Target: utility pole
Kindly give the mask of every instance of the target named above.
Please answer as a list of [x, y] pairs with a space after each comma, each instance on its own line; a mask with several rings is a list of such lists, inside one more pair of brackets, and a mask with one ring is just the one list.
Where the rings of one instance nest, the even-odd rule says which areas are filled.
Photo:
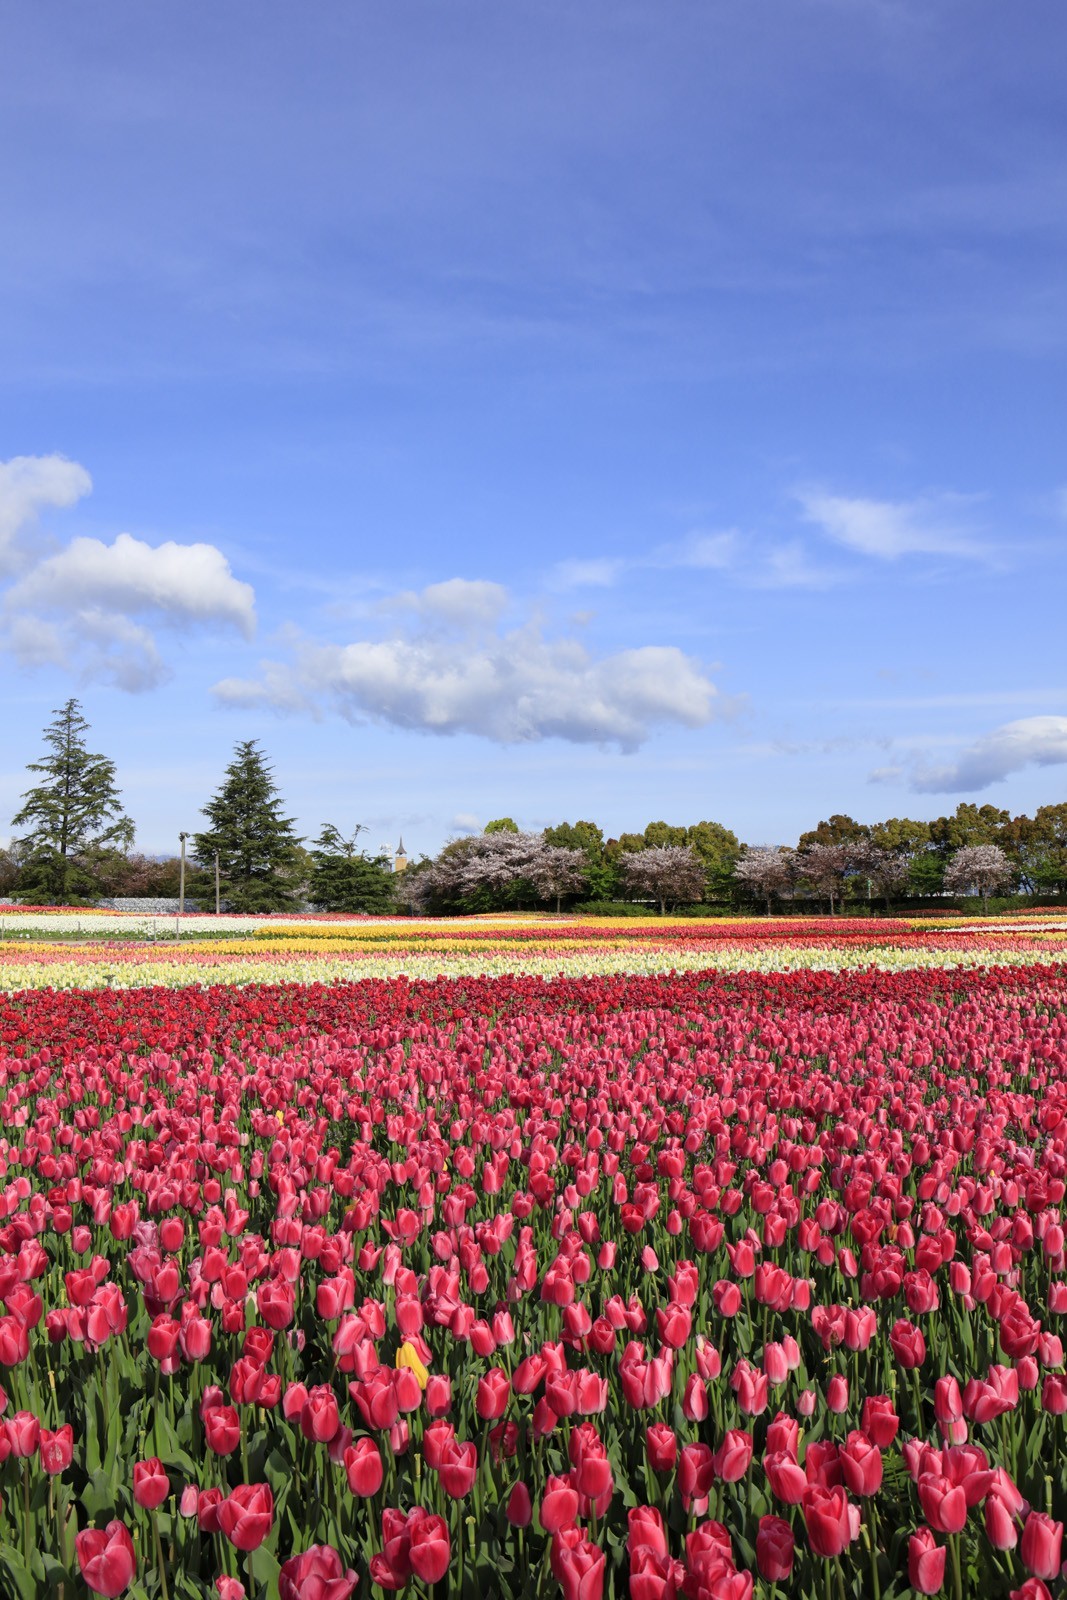
[[219, 852], [216, 848], [214, 855], [215, 885], [215, 912], [216, 916], [220, 916], [220, 859]]
[[179, 832], [181, 849], [180, 858], [179, 915], [185, 915], [185, 883], [186, 861], [186, 843], [188, 836], [187, 832]]

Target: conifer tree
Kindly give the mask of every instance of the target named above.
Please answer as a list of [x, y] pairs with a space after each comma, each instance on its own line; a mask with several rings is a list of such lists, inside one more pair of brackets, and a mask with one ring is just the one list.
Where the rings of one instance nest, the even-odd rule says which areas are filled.
[[193, 851], [202, 868], [211, 869], [218, 852], [222, 893], [234, 911], [253, 913], [292, 909], [296, 904], [300, 863], [303, 852], [291, 818], [281, 815], [282, 802], [269, 766], [256, 741], [239, 741], [219, 792], [201, 809], [211, 827], [193, 835]]
[[19, 884], [27, 899], [39, 903], [63, 904], [99, 894], [98, 874], [133, 843], [134, 825], [123, 811], [112, 760], [88, 750], [84, 739], [89, 727], [78, 700], [71, 697], [54, 715], [43, 736], [50, 753], [28, 766], [28, 771], [42, 775], [42, 782], [23, 794], [23, 805], [12, 821], [13, 829], [26, 829], [14, 842], [20, 861]]
[[393, 906], [393, 880], [384, 857], [370, 857], [357, 849], [358, 835], [365, 830], [360, 824], [347, 839], [334, 824], [325, 824], [310, 853], [314, 862], [308, 896], [314, 904], [327, 910], [350, 912], [386, 912]]

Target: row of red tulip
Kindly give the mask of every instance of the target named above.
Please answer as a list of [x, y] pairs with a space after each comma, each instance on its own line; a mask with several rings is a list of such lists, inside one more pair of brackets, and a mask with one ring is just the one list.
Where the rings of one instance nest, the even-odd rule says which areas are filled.
[[799, 1595], [900, 1587], [1034, 1594], [1058, 1583], [1066, 1492], [1051, 1453], [1063, 1451], [1067, 1390], [1057, 1319], [1067, 1311], [1067, 974], [1047, 968], [980, 972], [395, 984], [316, 990], [12, 996], [0, 1011], [0, 1354], [12, 1400], [0, 1434], [3, 1557], [20, 1594], [57, 1592], [76, 1568], [98, 1594], [272, 1594], [342, 1600], [356, 1583], [461, 1593], [735, 1597], [785, 1582]]

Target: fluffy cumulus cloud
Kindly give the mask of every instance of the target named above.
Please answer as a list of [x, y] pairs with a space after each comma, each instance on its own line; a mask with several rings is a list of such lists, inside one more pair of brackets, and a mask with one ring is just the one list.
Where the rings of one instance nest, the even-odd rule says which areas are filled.
[[440, 734], [472, 733], [506, 745], [550, 738], [637, 748], [657, 726], [672, 724], [695, 728], [707, 724], [720, 708], [715, 688], [697, 663], [673, 646], [645, 646], [597, 658], [575, 637], [552, 637], [534, 620], [507, 630], [498, 623], [510, 600], [497, 586], [452, 581], [403, 599], [417, 617], [410, 631], [382, 639], [339, 644], [299, 643], [290, 662], [267, 662], [257, 680], [227, 679], [215, 686], [216, 698], [230, 706], [268, 705], [282, 711], [336, 711], [352, 722], [373, 721]]
[[911, 787], [919, 793], [956, 793], [980, 791], [1031, 765], [1044, 766], [1067, 764], [1067, 716], [1042, 715], [1012, 721], [997, 728], [965, 749], [955, 762], [934, 766], [918, 766], [911, 774]]
[[819, 528], [824, 535], [856, 553], [888, 562], [910, 555], [934, 555], [984, 559], [990, 551], [958, 522], [961, 498], [948, 495], [905, 502], [845, 497], [813, 490], [799, 490], [796, 496], [805, 520]]
[[68, 508], [91, 492], [91, 478], [83, 467], [58, 455], [41, 457], [16, 457], [0, 464], [0, 577], [7, 577], [25, 568], [34, 558], [34, 547], [40, 537], [39, 519], [43, 510]]
[[170, 674], [154, 632], [159, 627], [223, 626], [250, 638], [255, 625], [253, 588], [234, 577], [224, 556], [213, 544], [167, 542], [155, 546], [123, 532], [110, 542], [80, 535], [59, 548], [43, 534], [41, 512], [71, 506], [92, 488], [84, 468], [58, 457], [17, 458], [0, 466], [0, 572], [10, 580], [0, 605], [0, 643], [26, 667], [54, 665], [134, 691], [153, 687]]

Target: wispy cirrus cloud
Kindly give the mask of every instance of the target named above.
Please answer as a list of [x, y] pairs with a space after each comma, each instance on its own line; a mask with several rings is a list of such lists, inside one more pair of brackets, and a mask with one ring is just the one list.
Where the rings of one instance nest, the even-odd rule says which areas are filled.
[[612, 587], [629, 574], [645, 571], [697, 570], [725, 571], [734, 565], [739, 551], [739, 535], [735, 528], [717, 531], [695, 531], [678, 541], [660, 543], [643, 553], [625, 555], [567, 559], [557, 564], [549, 574], [549, 587], [558, 590]]
[[811, 488], [797, 489], [795, 497], [805, 521], [817, 527], [827, 538], [855, 553], [882, 561], [896, 561], [908, 555], [950, 556], [969, 560], [988, 561], [995, 553], [989, 543], [981, 539], [962, 513], [972, 502], [969, 497], [942, 494], [903, 501], [843, 496]]

